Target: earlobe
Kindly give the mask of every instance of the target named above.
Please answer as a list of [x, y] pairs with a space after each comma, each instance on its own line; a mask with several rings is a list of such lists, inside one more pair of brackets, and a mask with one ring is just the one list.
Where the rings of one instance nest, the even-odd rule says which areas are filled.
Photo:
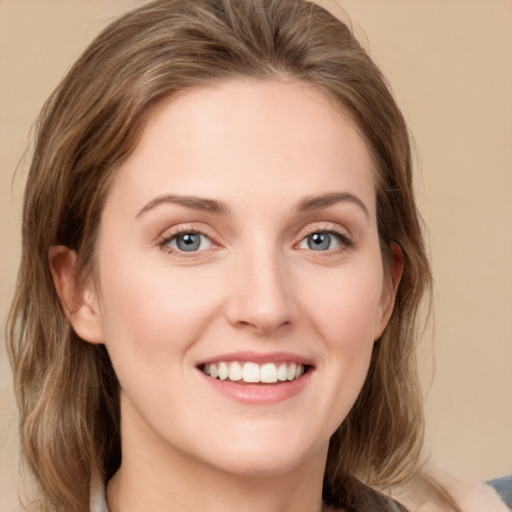
[[397, 289], [403, 272], [404, 264], [403, 252], [399, 244], [393, 242], [390, 247], [392, 257], [387, 274], [385, 277], [381, 299], [380, 310], [380, 324], [377, 329], [375, 339], [379, 339], [382, 334], [390, 319], [394, 306]]
[[76, 252], [65, 246], [51, 246], [48, 251], [48, 260], [57, 294], [64, 312], [77, 335], [84, 340], [93, 343], [103, 343], [103, 331], [96, 293], [91, 283], [80, 286], [77, 280], [76, 269]]

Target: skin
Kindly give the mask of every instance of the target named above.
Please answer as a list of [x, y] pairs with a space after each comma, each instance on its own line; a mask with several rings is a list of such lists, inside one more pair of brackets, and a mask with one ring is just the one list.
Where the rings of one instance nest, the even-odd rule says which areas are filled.
[[[50, 261], [56, 285], [76, 333], [90, 343], [105, 343], [121, 385], [122, 467], [108, 485], [107, 495], [111, 512], [224, 510], [267, 511], [319, 511], [325, 461], [330, 436], [347, 415], [364, 382], [375, 340], [380, 336], [390, 316], [401, 263], [397, 258], [388, 277], [384, 274], [377, 229], [373, 164], [364, 141], [342, 110], [325, 94], [304, 83], [235, 80], [175, 94], [157, 106], [150, 116], [138, 146], [122, 166], [105, 203], [97, 250], [97, 278], [76, 294], [73, 277], [75, 255], [63, 246], [50, 249]], [[218, 392], [198, 367], [202, 361], [241, 350], [270, 357], [282, 351], [309, 361], [306, 384], [294, 396], [272, 403], [244, 403]], [[202, 232], [199, 251], [179, 251], [177, 232]], [[329, 248], [313, 251], [310, 238], [314, 232], [330, 239]], [[211, 205], [190, 197], [223, 202], [218, 212]], [[312, 196], [323, 196], [322, 204], [308, 201]]]

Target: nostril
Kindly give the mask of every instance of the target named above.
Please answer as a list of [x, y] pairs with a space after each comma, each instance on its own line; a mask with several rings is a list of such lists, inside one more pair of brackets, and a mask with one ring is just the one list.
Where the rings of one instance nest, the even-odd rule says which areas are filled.
[[233, 325], [241, 329], [246, 329], [251, 330], [255, 333], [263, 336], [271, 334], [274, 336], [276, 332], [280, 332], [290, 326], [291, 326], [292, 322], [288, 320], [284, 321], [273, 321], [270, 319], [266, 319], [258, 321], [256, 320], [252, 322], [243, 320], [237, 322]]

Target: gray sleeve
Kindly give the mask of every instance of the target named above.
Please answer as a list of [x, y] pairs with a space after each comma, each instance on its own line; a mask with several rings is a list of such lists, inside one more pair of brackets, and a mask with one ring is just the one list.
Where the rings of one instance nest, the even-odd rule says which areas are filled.
[[493, 488], [512, 512], [512, 475], [502, 477], [493, 479], [486, 483]]

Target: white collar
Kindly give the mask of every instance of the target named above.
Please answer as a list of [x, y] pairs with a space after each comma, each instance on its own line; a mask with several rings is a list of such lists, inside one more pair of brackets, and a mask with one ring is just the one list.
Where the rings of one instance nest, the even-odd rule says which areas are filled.
[[109, 512], [109, 510], [106, 501], [105, 486], [101, 478], [94, 477], [91, 481], [90, 494], [90, 512]]

